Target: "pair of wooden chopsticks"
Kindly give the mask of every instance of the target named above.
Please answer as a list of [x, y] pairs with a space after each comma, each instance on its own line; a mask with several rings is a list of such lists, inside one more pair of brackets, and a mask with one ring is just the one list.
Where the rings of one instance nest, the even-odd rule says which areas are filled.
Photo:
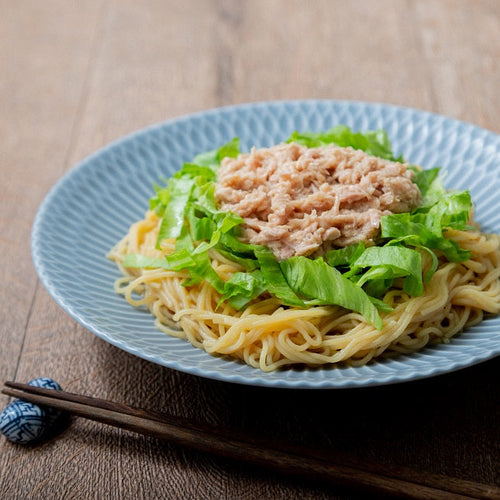
[[118, 403], [76, 394], [7, 381], [2, 390], [4, 394], [37, 404], [59, 409], [82, 417], [193, 448], [205, 452], [241, 461], [287, 474], [297, 475], [339, 487], [405, 498], [447, 499], [452, 498], [500, 498], [500, 488], [490, 485], [430, 474], [402, 468], [387, 470], [374, 464], [350, 465], [332, 463], [332, 459], [319, 451], [301, 447], [295, 447], [211, 426], [196, 424], [187, 420], [147, 410], [139, 409]]

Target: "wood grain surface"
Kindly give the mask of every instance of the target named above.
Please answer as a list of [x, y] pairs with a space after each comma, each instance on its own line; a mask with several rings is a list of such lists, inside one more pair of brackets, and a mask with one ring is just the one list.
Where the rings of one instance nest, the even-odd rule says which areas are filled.
[[[68, 391], [82, 393], [283, 440], [298, 445], [314, 446], [346, 461], [373, 460], [388, 468], [397, 464], [469, 480], [498, 484], [499, 432], [498, 362], [494, 360], [448, 375], [412, 383], [367, 389], [328, 391], [275, 390], [232, 385], [186, 375], [146, 362], [105, 343], [77, 324], [59, 308], [38, 281], [30, 257], [30, 231], [36, 209], [49, 189], [71, 166], [111, 140], [149, 124], [215, 106], [274, 99], [325, 98], [377, 101], [423, 109], [455, 117], [500, 134], [500, 2], [493, 0], [325, 0], [169, 1], [101, 0], [0, 0], [0, 248], [2, 256], [0, 298], [0, 379], [26, 381], [39, 376], [52, 376]], [[0, 499], [252, 498], [357, 498], [357, 494], [247, 466], [77, 418], [59, 436], [40, 445], [20, 447], [0, 438]], [[2, 407], [10, 400], [2, 395]]]

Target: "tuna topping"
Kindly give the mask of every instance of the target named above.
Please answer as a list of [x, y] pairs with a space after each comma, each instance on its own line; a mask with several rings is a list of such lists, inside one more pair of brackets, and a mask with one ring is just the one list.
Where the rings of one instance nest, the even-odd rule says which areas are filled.
[[371, 156], [362, 151], [330, 145], [324, 147], [310, 148], [293, 143], [258, 149], [253, 148], [250, 153], [240, 155], [236, 158], [224, 158], [219, 171], [215, 191], [216, 200], [221, 209], [231, 211], [241, 216], [245, 222], [243, 239], [252, 244], [266, 245], [280, 261], [296, 255], [308, 255], [322, 249], [347, 246], [362, 241], [368, 244], [378, 236], [381, 215], [408, 212], [417, 207], [421, 200], [419, 188], [411, 181], [413, 173], [407, 165]]

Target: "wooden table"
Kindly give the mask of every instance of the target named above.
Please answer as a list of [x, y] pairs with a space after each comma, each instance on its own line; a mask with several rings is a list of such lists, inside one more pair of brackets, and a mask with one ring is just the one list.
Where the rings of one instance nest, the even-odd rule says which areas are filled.
[[[38, 281], [30, 256], [30, 229], [38, 205], [53, 184], [75, 163], [110, 141], [146, 125], [183, 114], [227, 104], [275, 99], [328, 98], [387, 102], [442, 113], [500, 133], [500, 2], [495, 0], [269, 1], [122, 0], [110, 1], [4, 0], [0, 7], [0, 137], [2, 180], [0, 187], [1, 301], [0, 346], [0, 379], [26, 381], [39, 376], [52, 376], [67, 390], [128, 403], [202, 421], [325, 449], [334, 456], [349, 456], [487, 483], [498, 481], [498, 364], [493, 361], [441, 377], [400, 385], [366, 389], [321, 391], [271, 390], [210, 381], [163, 368], [119, 350], [86, 331], [60, 309]], [[261, 470], [77, 418], [58, 438], [34, 447], [20, 447], [0, 438], [0, 498], [45, 498], [356, 498], [354, 493]], [[0, 396], [2, 407], [9, 398]]]

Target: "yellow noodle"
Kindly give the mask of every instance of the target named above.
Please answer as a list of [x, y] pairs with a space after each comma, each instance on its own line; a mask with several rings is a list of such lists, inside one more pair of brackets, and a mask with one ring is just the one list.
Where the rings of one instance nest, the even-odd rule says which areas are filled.
[[[184, 288], [183, 283], [188, 274], [160, 269], [124, 269], [121, 263], [127, 254], [139, 254], [151, 257], [161, 257], [173, 251], [175, 240], [163, 242], [161, 250], [155, 247], [160, 220], [150, 211], [145, 219], [134, 224], [124, 239], [110, 252], [109, 257], [116, 262], [124, 276], [115, 283], [116, 292], [122, 294], [134, 306], [146, 305], [155, 317], [158, 329], [175, 337], [182, 338], [213, 355], [226, 355], [268, 372], [290, 364], [319, 365], [346, 362], [356, 366], [365, 364], [377, 356], [414, 352], [433, 342], [447, 342], [466, 327], [481, 322], [485, 314], [498, 314], [500, 310], [500, 238], [496, 235], [487, 235], [477, 231], [447, 231], [446, 236], [458, 242], [461, 247], [471, 251], [471, 260], [461, 263], [441, 262], [431, 281], [427, 283], [421, 297], [410, 297], [400, 289], [392, 289], [382, 298], [394, 311], [382, 315], [383, 328], [379, 331], [359, 314], [334, 306], [320, 306], [303, 309], [283, 306], [278, 299], [272, 297], [256, 300], [243, 311], [235, 310], [225, 303], [219, 305], [220, 295], [207, 283]], [[229, 279], [234, 272], [241, 271], [241, 267], [212, 250], [210, 255], [214, 269], [224, 281]]]

